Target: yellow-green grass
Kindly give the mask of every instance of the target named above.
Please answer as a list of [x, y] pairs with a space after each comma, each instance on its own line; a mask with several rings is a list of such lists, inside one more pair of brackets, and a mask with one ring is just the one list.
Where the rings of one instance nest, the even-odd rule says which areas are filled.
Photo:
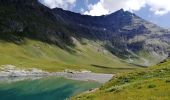
[[14, 65], [21, 68], [37, 68], [48, 71], [61, 71], [66, 69], [81, 70], [90, 70], [94, 72], [107, 73], [113, 73], [117, 72], [124, 71], [132, 70], [139, 67], [135, 66], [127, 63], [110, 54], [109, 52], [105, 53], [98, 50], [97, 44], [97, 42], [95, 47], [93, 43], [89, 43], [85, 45], [81, 45], [80, 43], [77, 43], [75, 48], [69, 48], [77, 52], [69, 52], [60, 48], [57, 46], [38, 41], [26, 39], [24, 44], [20, 44], [20, 45], [9, 42], [0, 41], [0, 66], [3, 65]]
[[167, 60], [167, 61], [147, 69], [143, 70], [137, 70], [133, 72], [127, 73], [120, 73], [113, 77], [114, 78], [107, 83], [97, 90], [93, 92], [89, 93], [85, 93], [73, 98], [73, 99], [84, 100], [170, 100], [170, 60]]

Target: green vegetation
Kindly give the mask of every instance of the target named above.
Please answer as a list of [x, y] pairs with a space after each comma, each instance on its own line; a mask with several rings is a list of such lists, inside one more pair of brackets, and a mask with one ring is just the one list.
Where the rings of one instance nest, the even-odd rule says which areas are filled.
[[[132, 56], [130, 56], [131, 61], [132, 59], [131, 63], [144, 66], [152, 66], [157, 64], [164, 59], [167, 58], [167, 55], [158, 55], [156, 52], [152, 51], [154, 52], [150, 52], [143, 50], [139, 51], [135, 53], [132, 53]], [[129, 60], [128, 58], [127, 60]]]
[[73, 99], [84, 100], [169, 100], [170, 98], [170, 59], [167, 60], [157, 65], [147, 69], [143, 70], [137, 70], [133, 72], [125, 73], [120, 73], [114, 76], [112, 80], [111, 80], [106, 84], [97, 90], [93, 92], [79, 95], [79, 96], [73, 98]]
[[109, 73], [132, 70], [139, 67], [135, 66], [127, 63], [110, 54], [111, 53], [98, 50], [101, 48], [99, 44], [90, 42], [90, 41], [85, 45], [80, 44], [77, 40], [76, 44], [76, 47], [72, 48], [70, 48], [71, 51], [64, 50], [55, 45], [49, 44], [43, 42], [32, 40], [26, 39], [24, 43], [20, 44], [19, 45], [14, 43], [2, 41], [0, 41], [0, 66], [2, 65], [6, 65], [11, 64], [21, 68], [37, 68], [48, 71], [59, 71], [67, 69], [80, 70], [90, 70], [96, 72]]

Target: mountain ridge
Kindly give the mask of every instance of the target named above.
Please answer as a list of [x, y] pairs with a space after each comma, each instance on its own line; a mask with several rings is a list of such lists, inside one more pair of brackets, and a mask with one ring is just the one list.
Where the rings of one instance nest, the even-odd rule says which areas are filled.
[[[85, 29], [83, 30], [88, 30], [90, 26], [91, 30], [99, 31], [101, 32], [97, 32], [98, 34], [94, 36], [98, 36], [102, 31], [102, 36], [101, 34], [98, 38], [99, 40], [101, 36], [103, 40], [104, 39], [115, 42], [113, 39], [107, 37], [119, 38], [120, 43], [114, 43], [117, 44], [120, 46], [121, 41], [120, 37], [121, 38], [125, 38], [130, 40], [125, 42], [121, 43], [131, 48], [131, 46], [133, 51], [138, 51], [138, 49], [142, 48], [142, 46], [138, 45], [137, 47], [132, 46], [137, 44], [132, 44], [132, 45], [126, 43], [132, 41], [134, 41], [130, 38], [142, 37], [146, 38], [145, 40], [146, 42], [147, 38], [157, 38], [158, 36], [165, 35], [169, 35], [169, 31], [149, 22], [139, 17], [134, 14], [127, 11], [120, 10], [116, 12], [108, 15], [100, 16], [85, 16], [72, 12], [69, 11], [63, 15], [61, 14], [59, 15], [63, 18], [66, 16], [74, 16], [73, 19], [69, 17], [64, 19], [68, 19], [73, 20], [72, 22], [74, 25], [77, 21], [78, 22], [76, 28], [78, 27], [82, 27]], [[58, 14], [57, 10], [59, 10], [62, 12], [64, 11], [60, 9], [58, 9], [57, 8], [53, 10], [56, 11], [55, 14]], [[89, 18], [91, 23], [89, 25], [87, 18], [88, 20]], [[142, 39], [141, 42], [139, 38], [139, 44], [142, 42], [144, 41]], [[164, 38], [168, 37], [166, 36], [162, 37]], [[169, 42], [167, 38], [166, 40], [168, 42]], [[145, 48], [150, 48], [148, 47], [143, 47]], [[123, 48], [126, 48], [124, 45]], [[83, 19], [84, 17], [87, 19], [84, 19]], [[82, 20], [84, 20], [84, 24]], [[82, 18], [81, 20], [81, 18], [78, 17], [82, 17]], [[104, 20], [104, 21], [101, 20], [105, 19]], [[94, 32], [93, 36], [95, 34]], [[68, 20], [67, 22], [69, 22]], [[73, 24], [72, 26], [74, 26]], [[122, 41], [124, 41], [123, 39]], [[107, 24], [104, 24], [105, 23]], [[113, 36], [114, 35], [116, 36]], [[102, 37], [103, 36], [105, 37]], [[112, 50], [112, 47], [111, 48]]]
[[[67, 51], [72, 52], [77, 52], [77, 50], [72, 50], [77, 47], [77, 43], [84, 45], [89, 43], [89, 41], [93, 41], [95, 45], [98, 44], [102, 49], [95, 47], [99, 50], [106, 50], [113, 54], [112, 55], [131, 63], [142, 65], [147, 66], [151, 64], [155, 64], [165, 59], [168, 55], [170, 42], [168, 37], [170, 37], [169, 31], [147, 21], [139, 17], [134, 14], [127, 11], [120, 10], [114, 13], [107, 15], [96, 17], [98, 16], [93, 16], [83, 15], [69, 11], [65, 11], [59, 8], [51, 9], [41, 4], [35, 0], [0, 0], [1, 4], [0, 5], [0, 22], [1, 40], [9, 41], [15, 43], [20, 44], [24, 43], [24, 39], [27, 38], [40, 41], [47, 43], [56, 45], [61, 48]], [[154, 58], [156, 62], [151, 63]]]

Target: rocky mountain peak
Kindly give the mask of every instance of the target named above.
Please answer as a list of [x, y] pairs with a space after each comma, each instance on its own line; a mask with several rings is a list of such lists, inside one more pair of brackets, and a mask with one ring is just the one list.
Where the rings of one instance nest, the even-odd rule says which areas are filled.
[[121, 9], [117, 11], [113, 13], [112, 13], [109, 15], [107, 16], [113, 16], [116, 17], [114, 16], [121, 17], [132, 17], [136, 16], [136, 15], [128, 11], [123, 10], [125, 9]]
[[121, 14], [125, 13], [124, 9], [119, 9], [121, 10], [116, 11], [116, 13], [120, 13]]

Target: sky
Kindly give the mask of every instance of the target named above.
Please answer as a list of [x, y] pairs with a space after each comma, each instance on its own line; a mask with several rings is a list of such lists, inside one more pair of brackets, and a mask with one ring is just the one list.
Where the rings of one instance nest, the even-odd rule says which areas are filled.
[[52, 9], [57, 7], [59, 8], [63, 8], [64, 10], [68, 10], [74, 12], [80, 13], [82, 14], [94, 16], [98, 16], [105, 15], [113, 13], [118, 10], [122, 8], [126, 11], [130, 11], [130, 12], [134, 13], [142, 18], [154, 23], [162, 27], [166, 28], [170, 28], [170, 0], [39, 0], [41, 3], [48, 7]]

